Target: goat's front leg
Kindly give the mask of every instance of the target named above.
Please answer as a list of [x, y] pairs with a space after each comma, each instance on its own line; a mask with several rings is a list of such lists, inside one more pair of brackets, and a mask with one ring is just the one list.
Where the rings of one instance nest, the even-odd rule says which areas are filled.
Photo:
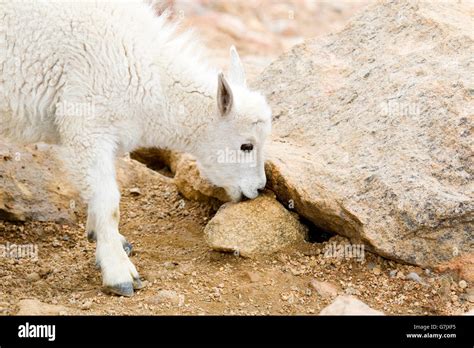
[[73, 174], [81, 176], [78, 180], [86, 191], [86, 197], [88, 204], [87, 235], [96, 240], [96, 263], [101, 269], [103, 284], [106, 290], [119, 295], [128, 296], [133, 295], [134, 289], [142, 288], [137, 270], [128, 257], [127, 252], [131, 250], [131, 246], [119, 232], [119, 210], [120, 194], [116, 180], [114, 163], [115, 157], [112, 149], [108, 150], [107, 144], [98, 144], [88, 147], [80, 152], [73, 150], [70, 157], [73, 167]]
[[129, 245], [118, 230], [119, 220], [119, 206], [120, 196], [114, 176], [104, 175], [106, 173], [99, 173], [97, 183], [93, 184], [92, 197], [89, 202], [88, 213], [88, 225], [89, 231], [95, 231], [97, 245], [96, 246], [96, 260], [101, 269], [104, 287], [108, 290], [119, 295], [129, 296], [133, 295], [133, 290], [142, 286], [136, 268], [129, 259], [127, 255], [126, 249], [131, 249], [126, 245]]

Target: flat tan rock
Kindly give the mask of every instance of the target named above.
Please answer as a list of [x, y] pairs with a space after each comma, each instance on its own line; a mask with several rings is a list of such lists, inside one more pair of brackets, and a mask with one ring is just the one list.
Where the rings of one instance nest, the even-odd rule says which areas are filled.
[[373, 309], [363, 302], [353, 296], [341, 295], [336, 298], [332, 303], [323, 309], [320, 313], [320, 315], [384, 315], [384, 313]]

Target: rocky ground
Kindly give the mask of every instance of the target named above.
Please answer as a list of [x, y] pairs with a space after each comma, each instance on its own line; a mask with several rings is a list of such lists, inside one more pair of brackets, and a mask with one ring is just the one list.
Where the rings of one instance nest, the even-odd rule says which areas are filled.
[[395, 263], [367, 252], [364, 261], [334, 257], [325, 257], [324, 252], [331, 243], [343, 244], [348, 242], [344, 238], [335, 236], [322, 243], [303, 243], [286, 251], [281, 251], [270, 256], [247, 258], [229, 253], [213, 252], [203, 237], [203, 228], [215, 212], [207, 204], [188, 200], [180, 195], [171, 179], [160, 175], [153, 181], [135, 181], [132, 186], [123, 187], [121, 231], [134, 246], [133, 260], [143, 277], [146, 286], [131, 298], [109, 296], [100, 291], [101, 284], [100, 275], [94, 264], [94, 245], [85, 238], [83, 214], [79, 216], [80, 223], [72, 226], [50, 223], [29, 222], [16, 224], [0, 222], [0, 243], [38, 243], [39, 260], [19, 259], [2, 260], [0, 271], [0, 314], [9, 315], [26, 313], [49, 314], [246, 314], [317, 314], [340, 294], [352, 295], [375, 309], [388, 314], [459, 314], [468, 311], [474, 300], [473, 288], [466, 288], [466, 282], [416, 267]]
[[[85, 208], [64, 179], [61, 171], [47, 149], [27, 150], [0, 143], [0, 218], [14, 221], [0, 220], [0, 245], [33, 244], [38, 247], [38, 259], [0, 257], [0, 314], [78, 314], [83, 315], [106, 314], [229, 314], [342, 314], [346, 313], [427, 315], [472, 313], [474, 302], [472, 247], [465, 243], [459, 268], [456, 259], [443, 269], [403, 264], [366, 251], [362, 258], [329, 254], [328, 250], [349, 244], [349, 239], [329, 233], [314, 224], [334, 230], [351, 231], [350, 221], [364, 218], [366, 202], [384, 203], [387, 197], [366, 197], [367, 192], [380, 192], [351, 186], [356, 175], [365, 176], [364, 169], [373, 170], [370, 156], [359, 172], [351, 172], [356, 165], [341, 165], [340, 158], [348, 162], [360, 155], [353, 143], [344, 144], [345, 139], [358, 143], [359, 135], [344, 128], [346, 114], [368, 115], [364, 93], [371, 93], [370, 86], [379, 86], [381, 79], [366, 83], [364, 79], [385, 76], [383, 69], [403, 70], [403, 59], [386, 59], [363, 76], [352, 71], [368, 62], [359, 52], [377, 52], [377, 40], [366, 43], [365, 51], [350, 48], [360, 42], [353, 35], [370, 39], [368, 22], [386, 29], [375, 31], [395, 40], [381, 40], [398, 47], [400, 41], [412, 43], [401, 54], [414, 62], [427, 86], [424, 90], [427, 100], [440, 100], [439, 110], [460, 110], [459, 126], [467, 129], [464, 104], [469, 94], [468, 82], [438, 86], [451, 78], [444, 74], [434, 75], [439, 66], [424, 65], [423, 56], [440, 64], [454, 57], [463, 65], [464, 55], [453, 55], [449, 47], [455, 47], [462, 53], [467, 45], [464, 33], [451, 29], [464, 26], [455, 11], [444, 17], [439, 15], [440, 9], [427, 7], [421, 14], [402, 1], [392, 6], [405, 14], [400, 24], [385, 21], [383, 16], [396, 17], [388, 9], [376, 8], [350, 25], [340, 34], [321, 41], [311, 41], [290, 51], [269, 68], [256, 83], [268, 92], [276, 118], [275, 139], [284, 151], [273, 151], [272, 162], [267, 167], [270, 189], [277, 193], [278, 200], [269, 197], [218, 210], [225, 199], [220, 191], [210, 188], [199, 178], [194, 165], [188, 160], [135, 156], [154, 170], [130, 160], [120, 160], [119, 173], [122, 194], [120, 231], [134, 246], [132, 260], [142, 276], [145, 287], [130, 298], [111, 296], [102, 292], [100, 274], [94, 263], [95, 245], [85, 239]], [[175, 17], [183, 18], [185, 27], [193, 25], [203, 37], [215, 62], [225, 67], [230, 44], [237, 45], [252, 81], [282, 53], [304, 40], [341, 29], [356, 12], [365, 10], [368, 2], [264, 1], [177, 1], [167, 1]], [[425, 226], [430, 235], [422, 238], [437, 246], [441, 232], [426, 222], [424, 214], [418, 215], [417, 192], [408, 196], [415, 204], [392, 204], [388, 216], [401, 207], [409, 214], [382, 229], [387, 219], [382, 215], [380, 225], [362, 224], [354, 229], [354, 241], [372, 243], [380, 253], [400, 259], [404, 257], [402, 244], [392, 248], [407, 221]], [[298, 124], [286, 119], [288, 108], [296, 112], [321, 116], [319, 106], [331, 111], [327, 115], [335, 118], [331, 128], [346, 135], [339, 141], [329, 132], [323, 138], [311, 133], [315, 126], [300, 132]], [[458, 237], [473, 241], [468, 219], [472, 213], [468, 205], [441, 214], [450, 230], [439, 242], [459, 243]], [[249, 214], [257, 206], [268, 212], [270, 220], [257, 224], [252, 216], [226, 227], [233, 214]], [[308, 139], [321, 141], [317, 148], [335, 146], [311, 161], [311, 170], [301, 165], [306, 163], [308, 148], [314, 154]], [[455, 188], [468, 194], [464, 186], [467, 176], [454, 165], [441, 177], [447, 182], [459, 174], [463, 179]], [[403, 185], [393, 185], [381, 172], [379, 186], [404, 197]], [[226, 247], [227, 233], [244, 229], [246, 233], [235, 233], [241, 246], [235, 251]], [[378, 101], [384, 101], [393, 86], [407, 79], [401, 74], [380, 93]], [[434, 33], [432, 45], [423, 46], [406, 39], [415, 37], [424, 42], [426, 32]], [[288, 104], [278, 103], [291, 88], [302, 92]], [[318, 81], [298, 79], [300, 71], [311, 71]], [[385, 207], [379, 209], [367, 208], [369, 218], [378, 218]], [[295, 73], [281, 77], [280, 67], [295, 66]], [[389, 145], [398, 153], [404, 153], [403, 141]], [[408, 24], [415, 21], [421, 34], [414, 36]], [[443, 169], [444, 165], [434, 161], [429, 163], [433, 172]], [[463, 195], [443, 195], [450, 205]], [[351, 99], [352, 91], [343, 85], [358, 86], [358, 95]], [[458, 221], [466, 222], [463, 234], [456, 230]], [[427, 128], [434, 140], [439, 132], [433, 128]], [[412, 238], [404, 238], [403, 243], [412, 247]], [[390, 139], [393, 134], [380, 133], [382, 139]], [[413, 52], [420, 54], [419, 61], [410, 58]], [[442, 248], [439, 258], [446, 256], [449, 250]], [[283, 226], [286, 233], [272, 234]], [[383, 50], [390, 58], [392, 46]], [[447, 56], [437, 61], [441, 49]], [[307, 98], [311, 103], [300, 103], [298, 98]], [[366, 148], [375, 148], [380, 144], [375, 141]], [[415, 248], [416, 252], [427, 254], [425, 249]], [[448, 143], [455, 147], [457, 137]], [[263, 243], [251, 246], [249, 240]], [[297, 177], [309, 178], [304, 184]], [[425, 122], [420, 129], [433, 123]]]

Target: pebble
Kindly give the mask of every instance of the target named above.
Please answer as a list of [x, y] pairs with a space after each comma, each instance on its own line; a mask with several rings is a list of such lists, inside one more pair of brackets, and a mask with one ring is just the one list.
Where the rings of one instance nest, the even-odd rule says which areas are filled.
[[360, 291], [357, 289], [353, 287], [348, 287], [347, 289], [346, 287], [345, 294], [350, 295], [360, 295]]
[[165, 261], [163, 264], [164, 268], [168, 269], [172, 269], [176, 268], [177, 265], [178, 267], [178, 263], [177, 263], [170, 261]]
[[311, 280], [310, 285], [321, 297], [325, 298], [329, 298], [337, 296], [340, 291], [339, 287], [333, 283], [321, 281], [315, 279]]
[[465, 299], [469, 302], [474, 303], [474, 289], [471, 289], [467, 290], [467, 291], [465, 295]]
[[407, 280], [412, 280], [417, 282], [421, 284], [423, 284], [424, 283], [421, 278], [418, 274], [414, 272], [410, 272], [406, 277]]
[[146, 301], [152, 304], [162, 304], [167, 303], [181, 306], [184, 302], [184, 295], [179, 295], [176, 291], [170, 290], [159, 290], [156, 295]]
[[85, 301], [82, 305], [80, 306], [81, 310], [87, 310], [91, 309], [92, 305], [92, 301], [90, 300]]
[[132, 188], [129, 190], [130, 194], [138, 196], [139, 195], [141, 195], [141, 192], [139, 188], [135, 187], [133, 188]]
[[467, 286], [467, 282], [464, 280], [460, 280], [458, 284], [461, 289], [465, 289]]
[[40, 279], [40, 275], [38, 273], [34, 272], [29, 274], [26, 277], [27, 281], [30, 282], [35, 282], [39, 280]]
[[245, 274], [246, 278], [247, 278], [253, 283], [259, 282], [261, 279], [260, 275], [258, 273], [250, 271], [247, 271]]

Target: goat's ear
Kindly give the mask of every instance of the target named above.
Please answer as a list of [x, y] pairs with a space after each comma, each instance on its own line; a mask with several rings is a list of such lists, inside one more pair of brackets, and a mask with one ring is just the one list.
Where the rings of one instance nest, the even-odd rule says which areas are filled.
[[222, 117], [228, 115], [232, 107], [233, 101], [233, 96], [232, 91], [222, 72], [218, 74], [217, 102], [219, 111]]
[[235, 46], [231, 46], [230, 51], [231, 64], [230, 69], [229, 79], [234, 83], [239, 84], [243, 86], [246, 86], [246, 79], [245, 74], [241, 60]]

